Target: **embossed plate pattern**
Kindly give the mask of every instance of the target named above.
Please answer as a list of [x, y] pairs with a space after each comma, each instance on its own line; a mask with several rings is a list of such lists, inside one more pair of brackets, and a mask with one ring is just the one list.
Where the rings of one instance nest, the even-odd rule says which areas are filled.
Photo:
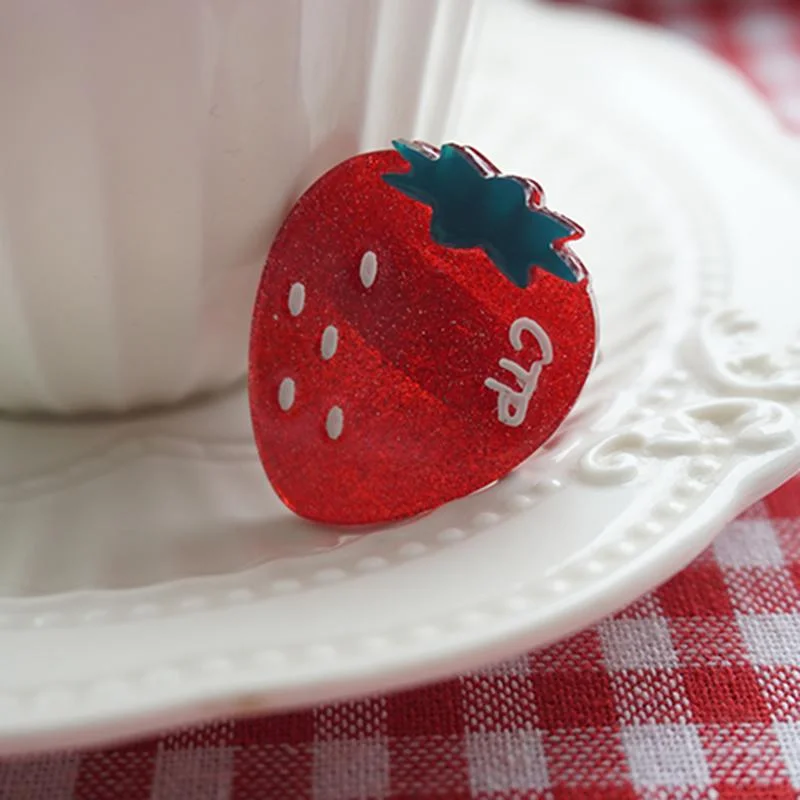
[[[660, 34], [578, 13], [533, 10], [521, 0], [503, 0], [488, 14], [464, 108], [450, 133], [492, 155], [507, 171], [536, 176], [549, 190], [549, 202], [584, 223], [589, 233], [578, 249], [595, 276], [600, 311], [602, 359], [579, 405], [549, 447], [502, 483], [415, 522], [358, 537], [310, 526], [291, 517], [270, 494], [254, 453], [243, 392], [155, 417], [67, 426], [34, 421], [0, 422], [0, 752], [97, 742], [215, 715], [285, 708], [431, 679], [561, 637], [627, 602], [685, 564], [731, 516], [800, 467], [800, 346], [790, 258], [800, 247], [800, 148], [780, 133], [769, 114], [725, 68]], [[529, 57], [531, 42], [559, 83], [543, 80]]]

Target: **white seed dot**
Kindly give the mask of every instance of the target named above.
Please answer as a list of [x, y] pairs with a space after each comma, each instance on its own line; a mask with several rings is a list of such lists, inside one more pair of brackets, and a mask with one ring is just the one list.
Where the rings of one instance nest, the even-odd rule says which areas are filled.
[[373, 251], [366, 251], [361, 260], [359, 273], [361, 281], [365, 288], [369, 288], [374, 284], [377, 273], [377, 257]]
[[287, 411], [294, 405], [296, 390], [296, 385], [294, 380], [290, 378], [284, 378], [281, 382], [278, 393], [278, 400], [280, 407], [283, 411]]
[[338, 343], [338, 331], [336, 327], [332, 325], [330, 325], [324, 329], [321, 341], [321, 355], [324, 360], [328, 360], [332, 358], [337, 349]]
[[305, 288], [303, 284], [298, 282], [293, 284], [290, 289], [288, 303], [289, 310], [292, 316], [296, 317], [302, 312], [305, 302]]
[[333, 440], [337, 439], [341, 436], [344, 421], [342, 408], [335, 406], [329, 410], [326, 421], [326, 430], [329, 437]]

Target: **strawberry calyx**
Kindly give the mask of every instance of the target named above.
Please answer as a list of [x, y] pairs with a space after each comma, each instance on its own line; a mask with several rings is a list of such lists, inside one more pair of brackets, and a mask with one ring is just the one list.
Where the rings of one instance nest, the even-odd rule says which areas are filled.
[[409, 165], [409, 170], [402, 173], [387, 173], [382, 176], [384, 181], [397, 190], [432, 209], [430, 231], [432, 239], [443, 246], [459, 249], [482, 248], [500, 272], [519, 288], [527, 288], [537, 267], [567, 282], [576, 283], [585, 278], [583, 266], [566, 245], [583, 235], [583, 229], [569, 219], [546, 208], [542, 189], [534, 181], [502, 174], [476, 150], [454, 144], [445, 144], [439, 149], [425, 143], [394, 140], [393, 147]]

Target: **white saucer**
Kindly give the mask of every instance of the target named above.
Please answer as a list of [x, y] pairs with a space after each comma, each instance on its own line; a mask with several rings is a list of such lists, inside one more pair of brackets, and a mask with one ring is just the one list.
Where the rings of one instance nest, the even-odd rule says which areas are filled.
[[219, 715], [282, 709], [439, 678], [547, 642], [591, 623], [668, 577], [701, 550], [725, 521], [800, 468], [800, 355], [796, 266], [800, 244], [800, 148], [779, 132], [769, 113], [728, 70], [692, 48], [655, 32], [594, 15], [534, 8], [522, 0], [502, 0], [488, 12], [465, 108], [450, 137], [477, 146], [506, 171], [533, 176], [545, 184], [550, 205], [581, 221], [589, 232], [578, 249], [594, 276], [601, 314], [603, 358], [577, 411], [552, 446], [497, 486], [412, 523], [358, 537], [307, 525], [288, 514], [269, 491], [251, 443], [244, 391], [155, 418], [67, 425], [33, 421], [0, 423], [0, 753], [89, 744]]

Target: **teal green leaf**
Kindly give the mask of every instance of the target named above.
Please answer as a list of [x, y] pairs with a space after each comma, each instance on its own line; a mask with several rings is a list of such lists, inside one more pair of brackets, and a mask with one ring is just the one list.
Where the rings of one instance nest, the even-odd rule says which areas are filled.
[[384, 174], [387, 183], [407, 196], [430, 207], [433, 211], [430, 229], [433, 240], [444, 246], [461, 249], [481, 247], [500, 271], [521, 288], [529, 286], [532, 268], [541, 268], [566, 281], [577, 282], [581, 274], [571, 253], [558, 244], [581, 234], [581, 229], [570, 221], [530, 202], [531, 188], [522, 180], [511, 176], [487, 174], [469, 152], [455, 145], [445, 144], [438, 155], [412, 143], [397, 140], [393, 145], [410, 166], [409, 172]]

